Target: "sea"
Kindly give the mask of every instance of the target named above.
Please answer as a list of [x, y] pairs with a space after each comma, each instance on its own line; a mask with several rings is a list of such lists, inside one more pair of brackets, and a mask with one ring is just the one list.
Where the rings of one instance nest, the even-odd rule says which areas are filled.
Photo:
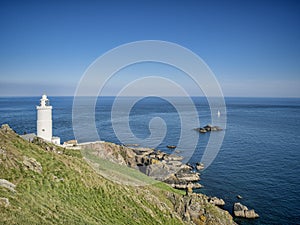
[[[295, 225], [300, 223], [300, 98], [231, 98], [225, 98], [227, 122], [224, 132], [224, 139], [222, 145], [212, 163], [206, 169], [201, 172], [201, 178], [200, 182], [204, 187], [195, 191], [211, 196], [216, 196], [225, 200], [226, 204], [223, 208], [232, 213], [233, 203], [239, 202], [256, 211], [261, 217], [257, 219], [234, 219], [238, 223], [244, 225], [283, 224]], [[148, 97], [137, 101], [127, 113], [112, 117], [112, 107], [115, 101], [115, 97], [100, 97], [95, 104], [95, 113], [94, 120], [99, 139], [120, 144], [136, 144], [132, 141], [139, 140], [139, 144], [145, 147], [153, 145], [151, 135], [158, 136], [164, 134], [156, 148], [169, 153], [173, 152], [165, 146], [170, 145], [177, 145], [182, 134], [188, 132], [186, 136], [197, 143], [193, 152], [190, 156], [188, 162], [194, 164], [201, 161], [202, 156], [209, 141], [217, 132], [201, 134], [194, 130], [198, 124], [187, 123], [188, 127], [182, 132], [182, 117], [188, 117], [191, 113], [187, 110], [177, 111], [173, 104], [162, 98], [156, 97]], [[39, 103], [40, 97], [0, 97], [0, 124], [8, 123], [18, 134], [31, 133], [36, 133], [36, 107]], [[62, 142], [75, 138], [72, 121], [72, 113], [73, 97], [50, 97], [50, 103], [53, 107], [53, 135], [60, 137]], [[201, 127], [211, 123], [211, 115], [207, 100], [203, 97], [193, 97], [192, 99], [198, 114]], [[119, 139], [122, 129], [117, 126], [124, 123], [129, 125], [132, 139], [128, 138], [127, 143]], [[153, 118], [159, 118], [164, 121], [165, 133], [150, 126]], [[93, 141], [90, 135], [83, 135], [83, 141]], [[185, 98], [177, 98], [178, 102], [184, 106]], [[123, 103], [130, 101], [130, 97], [124, 97]], [[87, 120], [83, 114], [82, 119], [83, 125]], [[178, 149], [184, 151], [184, 146]], [[243, 196], [238, 200], [237, 195]]]

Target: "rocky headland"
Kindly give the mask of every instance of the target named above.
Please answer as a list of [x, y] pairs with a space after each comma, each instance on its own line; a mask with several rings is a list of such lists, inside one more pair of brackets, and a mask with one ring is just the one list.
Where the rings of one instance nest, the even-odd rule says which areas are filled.
[[[107, 142], [94, 142], [92, 143], [80, 144], [81, 149], [87, 149], [95, 155], [117, 164], [124, 165], [137, 170], [159, 181], [161, 181], [169, 185], [174, 188], [184, 190], [186, 194], [184, 198], [179, 201], [183, 204], [179, 207], [188, 211], [180, 210], [182, 218], [191, 218], [194, 214], [198, 219], [203, 214], [192, 212], [186, 209], [197, 208], [197, 206], [193, 205], [193, 201], [199, 203], [199, 199], [207, 204], [222, 207], [226, 204], [223, 199], [216, 197], [211, 197], [200, 194], [193, 193], [193, 189], [197, 189], [203, 187], [200, 183], [200, 171], [204, 169], [205, 164], [199, 162], [194, 165], [186, 164], [182, 163], [183, 157], [176, 154], [168, 154], [159, 150], [149, 149], [151, 148], [129, 147]], [[236, 217], [241, 217], [250, 219], [259, 218], [258, 214], [253, 210], [248, 210], [248, 208], [238, 204], [234, 205], [233, 215]], [[133, 147], [138, 145], [129, 145]], [[242, 197], [238, 195], [239, 200]], [[226, 210], [225, 214], [229, 214]]]
[[175, 154], [168, 154], [161, 151], [148, 148], [143, 148], [122, 146], [107, 142], [95, 142], [79, 144], [82, 149], [87, 149], [94, 151], [94, 155], [121, 165], [127, 165], [128, 167], [136, 169], [145, 174], [159, 181], [162, 181], [168, 184], [173, 188], [186, 190], [189, 188], [195, 189], [203, 187], [198, 182], [200, 179], [200, 175], [199, 170], [203, 169], [204, 165], [201, 163], [197, 163], [195, 167], [199, 171], [195, 171], [192, 165], [182, 163], [183, 157]]
[[[31, 143], [23, 139], [7, 126], [2, 126], [0, 130], [0, 224], [111, 224], [187, 224], [191, 225], [198, 224], [216, 224], [225, 225], [236, 224], [229, 213], [217, 207], [217, 201], [201, 194], [192, 193], [190, 188], [187, 193], [170, 187], [164, 183], [158, 181], [152, 185], [140, 186], [120, 185], [98, 174], [87, 162], [80, 151], [59, 147], [37, 138]], [[104, 157], [102, 162], [109, 162], [113, 165], [123, 165], [129, 168], [150, 165], [167, 165], [171, 174], [175, 168], [187, 167], [179, 163], [180, 159], [172, 155], [165, 156], [161, 153], [144, 149], [134, 150], [110, 143], [103, 143], [105, 151], [95, 148], [93, 152], [94, 156]], [[191, 175], [187, 180], [191, 182], [197, 178]], [[175, 180], [184, 180], [178, 174]], [[153, 167], [148, 173], [155, 174]]]

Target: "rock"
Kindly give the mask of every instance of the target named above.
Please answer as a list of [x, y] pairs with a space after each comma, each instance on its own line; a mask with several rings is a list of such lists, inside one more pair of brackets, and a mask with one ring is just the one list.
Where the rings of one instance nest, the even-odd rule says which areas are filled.
[[240, 195], [235, 196], [239, 199], [242, 199], [242, 196]]
[[157, 159], [157, 157], [155, 153], [155, 152], [151, 153], [150, 153], [148, 157], [150, 158]]
[[173, 154], [169, 154], [171, 155], [165, 155], [163, 159], [167, 161], [181, 161], [183, 158], [184, 157]]
[[210, 197], [208, 200], [208, 202], [213, 204], [217, 206], [224, 206], [225, 205], [225, 201], [223, 199], [215, 197]]
[[245, 213], [245, 217], [249, 219], [254, 219], [259, 217], [259, 215], [255, 212], [256, 211], [252, 209], [250, 210], [246, 210]]
[[190, 166], [190, 170], [194, 169], [194, 166], [192, 164], [188, 163], [186, 164], [189, 168]]
[[209, 124], [204, 127], [202, 128], [196, 128], [195, 130], [201, 133], [204, 133], [214, 131], [220, 131], [223, 129], [218, 126], [213, 126]]
[[186, 195], [191, 195], [189, 194], [193, 193], [193, 188], [192, 190], [193, 186], [192, 183], [188, 183], [186, 187]]
[[157, 164], [162, 163], [160, 161], [154, 158], [150, 158], [150, 164]]
[[196, 169], [199, 170], [200, 170], [204, 169], [204, 164], [199, 162], [197, 163], [196, 164]]
[[132, 168], [136, 168], [137, 167], [136, 160], [136, 155], [132, 149], [124, 147], [125, 148], [121, 147], [120, 150], [120, 154], [124, 159], [127, 165], [128, 166]]
[[212, 128], [211, 126], [211, 131], [221, 131], [223, 129], [217, 126], [213, 126]]
[[13, 192], [15, 192], [15, 189], [16, 185], [4, 179], [0, 179], [0, 187], [3, 187]]
[[200, 128], [199, 131], [201, 133], [207, 133], [207, 130], [202, 128]]
[[156, 157], [158, 160], [162, 160], [163, 158], [166, 154], [165, 153], [160, 151], [159, 149], [158, 151], [154, 152], [156, 156]]
[[171, 149], [175, 149], [177, 147], [174, 145], [167, 145], [167, 148]]
[[239, 203], [235, 203], [233, 208], [234, 214], [237, 217], [247, 218], [252, 219], [257, 218], [260, 216], [252, 209], [253, 210], [248, 210], [248, 208], [240, 203], [238, 202]]
[[[174, 188], [179, 189], [185, 189], [189, 188], [193, 189], [197, 189], [202, 187], [201, 184], [195, 182], [197, 181], [201, 180], [200, 179], [199, 173], [190, 172], [192, 171], [189, 169], [180, 169], [179, 171], [175, 171], [173, 175], [172, 173], [168, 178], [163, 181], [168, 184]], [[170, 171], [170, 172], [173, 171], [171, 166]]]
[[161, 163], [157, 163], [159, 164], [154, 164], [147, 166], [141, 166], [140, 165], [139, 170], [144, 173], [148, 176], [152, 177], [157, 180], [163, 181], [167, 178], [170, 177], [171, 174], [168, 167], [165, 164]]
[[201, 221], [205, 223], [206, 221], [206, 217], [203, 215], [201, 215], [200, 218]]
[[190, 172], [193, 168], [193, 167], [187, 164], [182, 164], [180, 168], [184, 170], [189, 170]]
[[216, 127], [212, 127], [211, 126], [210, 131], [217, 131], [217, 128]]
[[193, 129], [201, 133], [206, 133], [208, 131], [204, 128], [200, 127], [201, 128], [197, 128]]
[[1, 127], [1, 129], [5, 131], [6, 132], [8, 132], [13, 131], [8, 124], [3, 124]]
[[222, 128], [218, 126], [214, 126], [215, 130], [218, 131], [222, 131], [223, 129]]
[[140, 145], [138, 144], [125, 144], [126, 147], [138, 147]]
[[10, 204], [9, 199], [7, 198], [2, 198], [1, 196], [0, 201], [0, 206], [8, 207]]
[[192, 189], [199, 189], [203, 187], [200, 183], [192, 183]]
[[146, 156], [153, 152], [154, 152], [154, 150], [149, 148], [136, 148], [132, 150], [138, 155]]
[[191, 173], [193, 172], [186, 173], [182, 172], [182, 170], [177, 173], [176, 174], [177, 179], [180, 181], [191, 182], [195, 182], [200, 180], [200, 178], [199, 173]]
[[29, 158], [25, 156], [24, 157], [23, 164], [24, 164], [26, 168], [33, 171], [41, 174], [42, 172], [42, 167], [40, 163], [33, 158]]
[[120, 165], [127, 165], [127, 164], [124, 158], [121, 154], [124, 147], [122, 146], [107, 142], [93, 142], [89, 143], [83, 144], [80, 145], [81, 149], [86, 150], [92, 150], [91, 153], [96, 156], [114, 163], [116, 163]]
[[192, 172], [192, 166], [188, 165], [184, 165], [182, 162], [183, 157], [175, 154], [167, 154], [159, 150], [155, 150], [148, 148], [130, 148], [123, 146], [116, 145], [112, 143], [102, 142], [95, 142], [82, 145], [80, 145], [82, 149], [91, 149], [93, 150], [92, 154], [96, 155], [98, 157], [117, 163], [121, 165], [126, 165], [132, 168], [138, 169], [141, 172], [157, 180], [165, 182], [175, 188], [182, 189], [186, 189], [188, 184], [191, 182], [190, 186], [192, 189], [201, 188], [201, 184], [195, 182], [200, 180], [200, 174], [198, 173]]
[[142, 156], [138, 155], [136, 155], [135, 158], [136, 164], [139, 166], [143, 166], [144, 162], [144, 158]]
[[228, 224], [236, 225], [236, 223], [232, 220], [232, 216], [228, 212], [221, 209], [207, 202], [207, 197], [201, 194], [191, 193], [182, 197], [171, 193], [166, 195], [173, 205], [174, 209], [181, 218], [188, 224], [217, 224], [221, 225]]
[[207, 131], [211, 131], [212, 126], [209, 124], [204, 127], [203, 128]]
[[189, 188], [194, 189], [198, 189], [202, 188], [202, 185], [198, 183], [190, 183], [192, 182], [188, 183], [185, 182], [181, 183], [170, 183], [170, 186], [177, 189], [186, 190]]
[[167, 164], [168, 165], [174, 166], [177, 167], [181, 167], [182, 166], [182, 162], [180, 161], [170, 161], [166, 162]]
[[234, 215], [237, 217], [245, 217], [245, 211], [249, 209], [248, 208], [240, 203], [235, 203], [234, 205], [233, 212], [234, 210]]
[[178, 183], [171, 183], [170, 186], [177, 189], [186, 190], [187, 188], [187, 184], [185, 183], [180, 183], [182, 184]]

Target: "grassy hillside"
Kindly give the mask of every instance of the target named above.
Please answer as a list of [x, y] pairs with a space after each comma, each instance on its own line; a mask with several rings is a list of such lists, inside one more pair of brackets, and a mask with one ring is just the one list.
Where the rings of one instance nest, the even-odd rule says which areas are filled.
[[[171, 188], [165, 184], [156, 182], [152, 185], [139, 187], [120, 185], [107, 180], [94, 171], [82, 157], [80, 151], [63, 149], [46, 143], [34, 144], [24, 140], [7, 127], [4, 126], [0, 129], [0, 224], [98, 224], [185, 224], [184, 219], [180, 212], [184, 209], [183, 192]], [[232, 218], [225, 212], [212, 205], [202, 209], [204, 214], [199, 220], [198, 224], [217, 224], [210, 221], [226, 221], [221, 224], [232, 224]], [[15, 190], [8, 188], [1, 184], [4, 179], [16, 185]], [[4, 204], [3, 199], [9, 199], [9, 204]]]

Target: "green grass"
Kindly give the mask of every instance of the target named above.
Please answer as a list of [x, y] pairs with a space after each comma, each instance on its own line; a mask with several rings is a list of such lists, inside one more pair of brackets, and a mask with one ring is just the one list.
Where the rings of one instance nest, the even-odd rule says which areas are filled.
[[[0, 224], [122, 224], [182, 224], [181, 220], [174, 216], [171, 203], [166, 196], [166, 192], [175, 192], [182, 195], [183, 191], [177, 191], [162, 183], [154, 181], [150, 178], [132, 169], [124, 167], [99, 159], [99, 172], [93, 170], [82, 157], [79, 151], [58, 149], [62, 154], [46, 151], [39, 146], [25, 141], [11, 132], [0, 131], [0, 148], [6, 152], [0, 154], [0, 178], [5, 179], [17, 185], [15, 194], [0, 186], [0, 197], [7, 197], [11, 203], [9, 207], [0, 206]], [[125, 181], [136, 182], [148, 185], [139, 187], [120, 185], [109, 180], [100, 175], [101, 169], [111, 173], [117, 177], [122, 177]], [[23, 156], [35, 158], [43, 166], [42, 174], [26, 169], [23, 164]], [[88, 153], [84, 156], [88, 158]]]

